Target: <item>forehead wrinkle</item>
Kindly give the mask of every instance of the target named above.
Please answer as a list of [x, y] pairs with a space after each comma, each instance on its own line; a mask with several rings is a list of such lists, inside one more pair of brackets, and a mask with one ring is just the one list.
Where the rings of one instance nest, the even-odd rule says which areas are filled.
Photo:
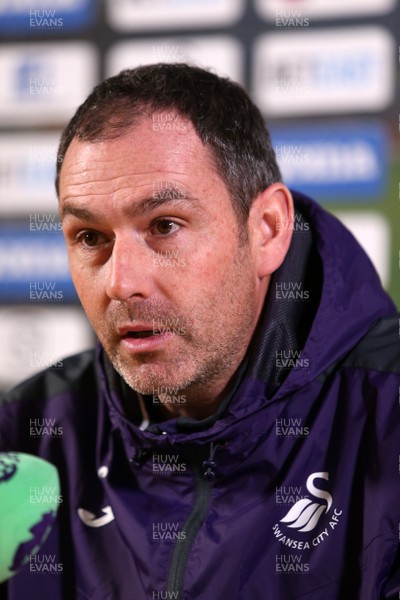
[[[186, 198], [194, 200], [196, 199], [186, 192], [186, 186], [180, 183], [176, 184], [171, 181], [166, 180], [164, 181], [154, 180], [151, 182], [146, 182], [135, 185], [133, 189], [131, 184], [121, 187], [116, 190], [108, 191], [99, 191], [95, 182], [83, 184], [74, 184], [66, 185], [67, 191], [66, 195], [60, 194], [60, 204], [72, 198], [77, 198], [81, 199], [93, 196], [108, 196], [113, 197], [121, 192], [127, 192], [125, 196], [131, 197], [133, 192], [142, 188], [146, 188], [153, 187], [153, 193], [151, 197], [158, 199], [162, 197], [173, 200]], [[164, 188], [159, 191], [156, 187], [161, 185]], [[93, 188], [86, 189], [88, 186], [92, 186]], [[74, 188], [79, 188], [75, 193]], [[144, 199], [149, 200], [150, 196]]]
[[[145, 197], [138, 201], [129, 201], [126, 205], [121, 207], [121, 210], [124, 215], [129, 217], [144, 216], [161, 207], [167, 205], [178, 207], [187, 208], [188, 204], [193, 208], [198, 208], [199, 199], [186, 193], [181, 189], [167, 182], [167, 188], [159, 193], [153, 193], [153, 195]], [[68, 201], [75, 196], [68, 196], [62, 199], [60, 208], [61, 218], [71, 215], [83, 220], [99, 221], [97, 215], [92, 211], [84, 207], [76, 206]], [[105, 194], [98, 193], [100, 196]], [[130, 188], [123, 188], [131, 190]]]
[[[68, 186], [67, 194], [65, 196], [61, 196], [61, 203], [66, 201], [71, 198], [89, 198], [93, 196], [113, 196], [116, 192], [120, 192], [127, 191], [132, 192], [132, 187], [128, 185], [124, 187], [118, 188], [118, 190], [108, 191], [99, 191], [95, 183], [91, 184], [75, 184]], [[78, 187], [78, 191], [74, 192], [74, 188]], [[89, 186], [89, 189], [85, 189]]]
[[[74, 181], [75, 178], [87, 179], [88, 171], [82, 172], [78, 171], [65, 175], [62, 182], [62, 187], [66, 188], [68, 192], [65, 197], [74, 196], [81, 196], [93, 193], [97, 195], [104, 195], [111, 194], [128, 189], [132, 189], [132, 180], [130, 179], [149, 175], [153, 177], [151, 183], [159, 183], [153, 179], [155, 175], [163, 175], [172, 176], [168, 170], [148, 171], [132, 172], [117, 176], [110, 176], [102, 178], [97, 177], [88, 181]], [[168, 185], [171, 190], [180, 188], [166, 180], [160, 182]], [[150, 183], [133, 184], [135, 188], [143, 187]], [[125, 179], [129, 180], [125, 186], [117, 184]], [[175, 172], [173, 175], [184, 175], [184, 173]], [[75, 195], [73, 191], [76, 187], [79, 190]], [[101, 186], [101, 192], [97, 189]]]
[[103, 179], [97, 178], [92, 180], [73, 182], [75, 181], [68, 182], [68, 180], [64, 181], [62, 187], [68, 191], [65, 197], [76, 196], [84, 196], [92, 194], [99, 195], [109, 195], [121, 191], [132, 188], [132, 183], [127, 180], [126, 185], [118, 185], [118, 183], [133, 176], [129, 174], [116, 177], [107, 177]]
[[193, 207], [197, 207], [198, 199], [187, 195], [186, 194], [183, 198], [182, 195], [176, 195], [174, 198], [172, 195], [167, 197], [158, 196], [153, 196], [145, 198], [136, 203], [128, 205], [123, 211], [127, 216], [142, 216], [148, 214], [157, 209], [163, 206], [169, 205], [177, 207], [187, 208], [188, 204]]
[[83, 207], [75, 206], [67, 201], [64, 201], [60, 208], [60, 216], [62, 220], [69, 215], [73, 216], [81, 220], [86, 221], [91, 221], [96, 222], [97, 219], [95, 214], [91, 211]]

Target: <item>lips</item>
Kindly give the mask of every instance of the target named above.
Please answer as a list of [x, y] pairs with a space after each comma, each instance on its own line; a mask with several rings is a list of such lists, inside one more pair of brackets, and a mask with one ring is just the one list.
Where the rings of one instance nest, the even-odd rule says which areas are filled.
[[136, 323], [132, 325], [128, 323], [125, 326], [119, 327], [118, 332], [123, 346], [129, 353], [136, 352], [149, 352], [161, 349], [171, 336], [170, 332], [160, 330], [156, 328], [156, 323], [152, 324], [148, 323]]
[[128, 337], [137, 338], [144, 337], [148, 337], [156, 334], [158, 330], [154, 326], [153, 324], [139, 323], [134, 325], [126, 325], [119, 328], [118, 331], [121, 337], [125, 338]]
[[145, 330], [141, 331], [132, 331], [128, 332], [123, 336], [121, 337], [127, 338], [131, 337], [132, 338], [144, 338], [149, 337], [153, 335], [157, 335], [158, 334], [157, 330]]
[[134, 325], [128, 324], [119, 328], [118, 332], [120, 336], [122, 345], [129, 354], [148, 352], [154, 352], [163, 348], [166, 343], [174, 336], [169, 332], [163, 332], [151, 324], [145, 323], [138, 323]]

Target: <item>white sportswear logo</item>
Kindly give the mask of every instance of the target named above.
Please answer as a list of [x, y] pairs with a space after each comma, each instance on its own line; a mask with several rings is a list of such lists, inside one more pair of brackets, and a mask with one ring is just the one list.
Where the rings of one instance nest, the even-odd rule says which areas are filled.
[[300, 532], [307, 532], [313, 530], [317, 525], [322, 514], [329, 511], [333, 500], [331, 494], [314, 486], [314, 479], [322, 479], [329, 480], [329, 474], [326, 472], [318, 472], [310, 475], [307, 479], [306, 485], [308, 492], [316, 498], [327, 501], [326, 503], [314, 502], [308, 498], [304, 498], [296, 502], [286, 515], [279, 521], [288, 525], [288, 527], [296, 529]]
[[94, 527], [95, 528], [104, 526], [113, 521], [115, 517], [114, 516], [111, 506], [107, 506], [101, 509], [103, 516], [97, 518], [94, 514], [82, 508], [78, 508], [77, 512], [79, 517], [84, 524], [90, 527]]

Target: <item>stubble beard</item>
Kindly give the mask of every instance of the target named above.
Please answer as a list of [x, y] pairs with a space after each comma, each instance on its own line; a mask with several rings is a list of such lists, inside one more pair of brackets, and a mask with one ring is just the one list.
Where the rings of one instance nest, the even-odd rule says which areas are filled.
[[[209, 295], [206, 305], [204, 295], [192, 313], [195, 317], [178, 319], [185, 333], [179, 335], [178, 339], [170, 339], [175, 347], [173, 355], [168, 358], [169, 349], [135, 356], [124, 356], [118, 343], [112, 343], [111, 328], [115, 331], [115, 321], [110, 325], [104, 321], [101, 329], [106, 333], [99, 337], [116, 371], [133, 390], [144, 395], [156, 395], [161, 388], [173, 389], [174, 396], [185, 393], [185, 397], [204, 395], [225, 377], [227, 383], [239, 365], [246, 351], [250, 337], [255, 327], [255, 315], [257, 310], [255, 288], [249, 277], [245, 280], [246, 264], [239, 247], [238, 254], [233, 263], [233, 271], [229, 280], [218, 293]], [[177, 318], [172, 307], [150, 301], [132, 308], [121, 306], [113, 314], [120, 323], [122, 313], [127, 321], [141, 320], [158, 322], [166, 318]], [[226, 298], [225, 302], [221, 303], [221, 298]]]

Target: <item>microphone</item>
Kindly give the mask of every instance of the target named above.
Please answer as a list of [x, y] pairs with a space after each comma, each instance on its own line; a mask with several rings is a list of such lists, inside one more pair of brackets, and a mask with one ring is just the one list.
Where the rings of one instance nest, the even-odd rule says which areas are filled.
[[14, 575], [30, 560], [30, 556], [36, 554], [48, 536], [55, 521], [58, 507], [61, 501], [59, 477], [56, 467], [44, 459], [24, 453], [16, 452], [0, 452], [0, 584]]

